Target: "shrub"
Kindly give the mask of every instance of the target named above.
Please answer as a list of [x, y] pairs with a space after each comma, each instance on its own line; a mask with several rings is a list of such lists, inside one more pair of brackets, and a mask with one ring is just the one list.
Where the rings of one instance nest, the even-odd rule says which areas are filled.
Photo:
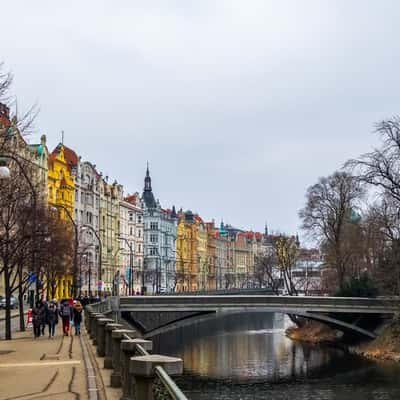
[[344, 283], [343, 287], [336, 292], [335, 296], [340, 297], [377, 297], [378, 291], [374, 283], [370, 277], [366, 274], [363, 274], [359, 277], [351, 277], [348, 281]]

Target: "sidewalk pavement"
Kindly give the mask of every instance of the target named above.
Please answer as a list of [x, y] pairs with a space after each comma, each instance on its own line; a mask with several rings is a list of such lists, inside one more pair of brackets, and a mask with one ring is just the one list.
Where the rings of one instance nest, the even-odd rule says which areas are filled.
[[14, 339], [10, 341], [0, 341], [0, 400], [26, 400], [41, 399], [62, 400], [77, 399], [84, 400], [89, 399], [87, 387], [87, 374], [82, 349], [83, 344], [80, 336], [62, 336], [61, 322], [57, 326], [55, 339], [49, 339], [47, 335], [34, 340], [31, 328], [26, 332], [19, 332], [14, 334]]

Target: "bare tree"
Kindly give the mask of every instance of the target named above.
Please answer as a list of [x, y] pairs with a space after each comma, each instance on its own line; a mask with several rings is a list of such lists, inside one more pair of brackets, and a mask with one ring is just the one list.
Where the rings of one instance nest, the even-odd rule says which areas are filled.
[[277, 295], [279, 294], [279, 290], [282, 281], [277, 267], [277, 260], [275, 251], [269, 251], [264, 254], [257, 256], [255, 259], [255, 278], [260, 288], [265, 287], [269, 288]]
[[13, 76], [11, 72], [5, 72], [4, 69], [4, 62], [0, 62], [0, 102], [4, 102], [9, 100], [9, 93], [13, 80]]
[[306, 197], [306, 205], [299, 213], [302, 223], [302, 229], [319, 242], [323, 250], [326, 267], [334, 269], [339, 289], [343, 286], [346, 278], [347, 266], [351, 253], [351, 249], [346, 244], [346, 228], [357, 216], [354, 211], [358, 209], [359, 202], [363, 197], [364, 191], [358, 179], [345, 172], [336, 172], [328, 177], [320, 178], [319, 181], [308, 189]]
[[276, 257], [277, 267], [280, 273], [281, 279], [283, 279], [284, 284], [288, 295], [293, 296], [298, 296], [298, 291], [293, 279], [292, 271], [296, 267], [296, 263], [298, 258], [299, 247], [296, 240], [295, 236], [279, 235], [274, 241], [274, 248]]
[[394, 117], [394, 118], [382, 121], [376, 125], [376, 132], [381, 136], [382, 142], [381, 147], [374, 149], [374, 151], [362, 155], [357, 159], [353, 159], [348, 161], [344, 166], [355, 172], [354, 173], [358, 176], [359, 180], [365, 183], [381, 189], [385, 193], [394, 199], [398, 203], [400, 203], [400, 117]]
[[[29, 232], [28, 226], [32, 228], [32, 193], [27, 181], [20, 168], [13, 168], [13, 179], [7, 180], [0, 180], [0, 274], [3, 274], [5, 290], [6, 304], [6, 340], [11, 339], [11, 329], [10, 298], [13, 291], [17, 288], [19, 283], [18, 278], [20, 275], [18, 269], [22, 249], [28, 245], [32, 236]], [[27, 167], [25, 171], [30, 171]]]

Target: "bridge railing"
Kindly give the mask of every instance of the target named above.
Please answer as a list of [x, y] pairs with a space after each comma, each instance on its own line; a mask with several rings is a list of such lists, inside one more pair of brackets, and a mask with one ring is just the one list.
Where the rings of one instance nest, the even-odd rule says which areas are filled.
[[148, 296], [120, 297], [119, 302], [119, 310], [124, 311], [134, 310], [153, 311], [159, 311], [172, 309], [177, 311], [208, 310], [219, 309], [223, 308], [228, 309], [244, 308], [249, 309], [254, 309], [261, 308], [271, 310], [285, 310], [292, 311], [298, 309], [305, 309], [316, 312], [342, 312], [347, 313], [355, 311], [369, 313], [393, 313], [398, 309], [400, 302], [399, 298], [348, 298], [317, 296], [280, 296], [258, 295], [196, 295], [180, 296]]
[[110, 380], [111, 387], [121, 387], [123, 393], [121, 398], [125, 400], [187, 400], [187, 398], [169, 375], [178, 375], [183, 373], [183, 361], [178, 358], [148, 353], [152, 348], [152, 342], [142, 338], [140, 333], [133, 329], [126, 329], [123, 324], [118, 322], [118, 318], [107, 318], [105, 312], [112, 311], [112, 306], [105, 301], [100, 303], [87, 306], [85, 310], [85, 323], [86, 329], [97, 348], [96, 352], [99, 357], [104, 357], [104, 368], [113, 369]]

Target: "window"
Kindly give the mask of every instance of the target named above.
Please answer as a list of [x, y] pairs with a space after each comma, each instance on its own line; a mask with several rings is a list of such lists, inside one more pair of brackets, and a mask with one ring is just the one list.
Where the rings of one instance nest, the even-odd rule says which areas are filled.
[[149, 250], [149, 255], [153, 255], [151, 256], [157, 255], [157, 249], [155, 247], [151, 247]]
[[157, 243], [158, 241], [158, 235], [156, 234], [150, 234], [150, 242], [153, 243]]
[[134, 228], [130, 227], [130, 236], [134, 235], [133, 234], [133, 229]]
[[129, 212], [129, 221], [132, 222], [133, 222], [133, 218], [134, 216], [133, 212]]
[[141, 231], [142, 230], [138, 229], [137, 234], [138, 238], [141, 238]]
[[158, 223], [156, 222], [150, 222], [150, 230], [158, 230]]
[[77, 188], [75, 191], [75, 201], [78, 202], [79, 200], [79, 192]]
[[142, 251], [142, 249], [141, 244], [138, 244], [138, 253], [141, 253]]
[[143, 216], [139, 215], [137, 217], [137, 223], [140, 224], [142, 223], [142, 217]]

